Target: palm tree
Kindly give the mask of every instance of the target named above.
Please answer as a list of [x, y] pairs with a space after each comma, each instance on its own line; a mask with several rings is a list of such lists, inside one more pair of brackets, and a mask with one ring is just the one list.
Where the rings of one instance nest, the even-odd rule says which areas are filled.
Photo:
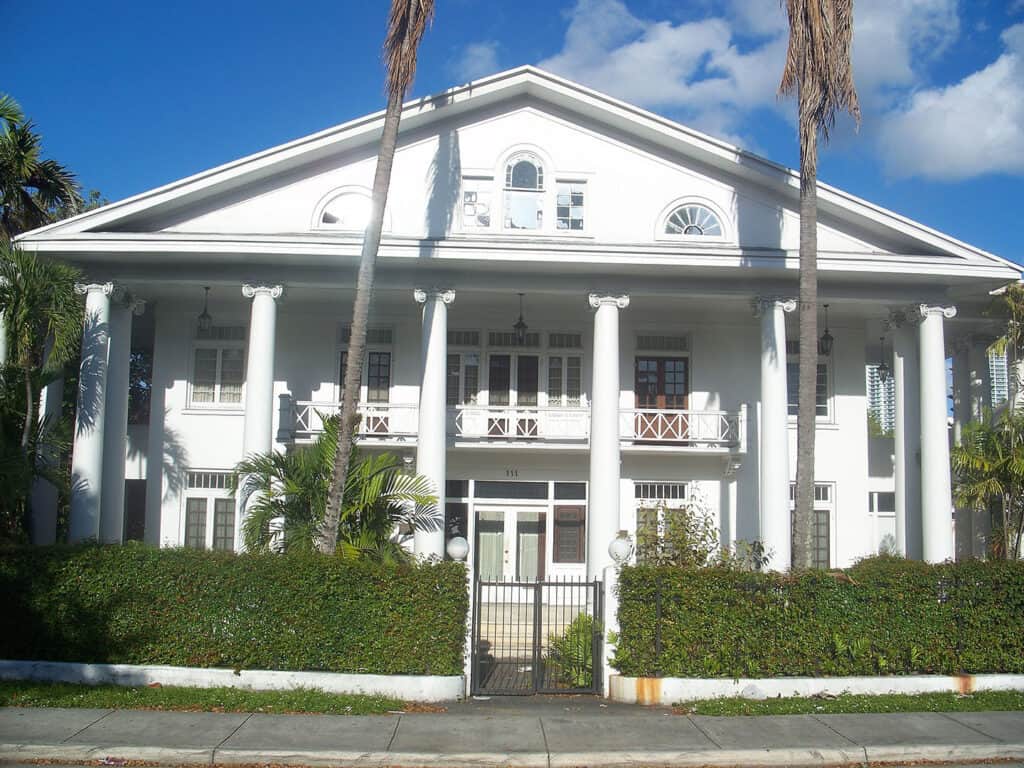
[[8, 367], [18, 370], [24, 389], [24, 418], [20, 442], [21, 448], [27, 451], [36, 422], [35, 409], [44, 371], [56, 371], [76, 353], [83, 321], [81, 306], [73, 289], [80, 275], [76, 268], [56, 261], [46, 261], [7, 242], [0, 241], [0, 315], [4, 317], [8, 346]]
[[839, 109], [847, 110], [859, 124], [860, 110], [852, 73], [851, 52], [853, 29], [853, 0], [785, 0], [790, 30], [788, 49], [780, 90], [785, 95], [797, 91], [800, 153], [799, 338], [798, 397], [798, 432], [795, 523], [792, 557], [792, 568], [810, 568], [813, 564], [814, 453], [816, 422], [816, 378], [818, 359], [817, 322], [817, 151], [818, 133], [827, 142]]
[[[298, 447], [286, 454], [272, 452], [250, 456], [236, 466], [231, 491], [240, 495], [244, 506], [252, 499], [243, 523], [242, 538], [247, 551], [310, 551], [316, 548], [325, 511], [334, 462], [339, 442], [339, 418], [325, 419], [325, 432], [311, 445]], [[404, 561], [410, 556], [403, 545], [418, 527], [432, 528], [440, 525], [440, 516], [428, 480], [421, 476], [405, 474], [401, 460], [386, 453], [362, 457], [353, 454], [352, 470], [347, 474], [341, 515], [337, 553], [347, 557], [366, 557], [387, 562]]]
[[434, 14], [434, 0], [392, 0], [384, 49], [388, 98], [372, 193], [371, 217], [365, 232], [358, 275], [344, 381], [341, 416], [341, 434], [345, 436], [336, 454], [318, 548], [325, 553], [334, 553], [342, 511], [342, 491], [345, 487], [357, 414], [357, 400], [361, 381], [368, 315], [374, 282], [374, 274], [397, 139], [403, 99], [411, 86], [415, 72], [418, 45]]
[[0, 95], [0, 241], [9, 241], [17, 234], [43, 225], [78, 211], [82, 203], [78, 183], [74, 174], [55, 161], [41, 158], [41, 137], [35, 132], [33, 123], [26, 120], [18, 104], [9, 95]]
[[987, 411], [982, 421], [970, 423], [964, 427], [960, 445], [953, 446], [951, 452], [951, 464], [956, 477], [954, 495], [957, 505], [985, 512], [998, 506], [1001, 516], [999, 541], [992, 541], [994, 551], [1006, 559], [1017, 559], [1020, 553], [1021, 539], [1024, 528], [1024, 464], [1024, 413], [1008, 408], [997, 420]]

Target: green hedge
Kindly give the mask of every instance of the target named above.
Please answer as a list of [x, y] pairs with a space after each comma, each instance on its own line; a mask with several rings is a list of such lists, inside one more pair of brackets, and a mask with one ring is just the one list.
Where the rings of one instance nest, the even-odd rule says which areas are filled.
[[451, 562], [397, 567], [318, 556], [250, 555], [150, 548], [139, 545], [90, 547], [19, 548], [0, 550], [0, 604], [7, 629], [0, 633], [0, 658], [284, 670], [320, 670], [355, 673], [461, 675], [468, 599], [463, 565]]
[[839, 574], [811, 572], [796, 576], [740, 572], [721, 569], [623, 568], [619, 589], [619, 638], [614, 665], [624, 676], [745, 677], [980, 673], [1024, 673], [1024, 562], [969, 562], [958, 564], [929, 565], [890, 558], [873, 558]]

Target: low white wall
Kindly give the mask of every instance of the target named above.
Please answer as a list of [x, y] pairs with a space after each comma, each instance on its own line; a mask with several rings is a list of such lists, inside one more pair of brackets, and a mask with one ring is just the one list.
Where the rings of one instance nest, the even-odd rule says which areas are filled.
[[141, 686], [157, 683], [167, 686], [206, 688], [227, 687], [254, 690], [318, 689], [330, 693], [383, 695], [407, 701], [424, 702], [450, 701], [464, 697], [464, 680], [461, 676], [344, 674], [340, 673], [199, 668], [152, 665], [96, 664], [34, 661], [0, 660], [0, 679], [133, 686]]
[[1024, 690], [1024, 675], [1008, 674], [986, 674], [954, 676], [912, 676], [740, 679], [639, 678], [614, 675], [610, 679], [609, 696], [612, 700], [647, 705], [671, 705], [675, 703], [696, 700], [733, 697], [760, 699], [779, 697], [852, 694], [880, 695], [885, 694], [913, 694], [939, 692], [956, 692]]

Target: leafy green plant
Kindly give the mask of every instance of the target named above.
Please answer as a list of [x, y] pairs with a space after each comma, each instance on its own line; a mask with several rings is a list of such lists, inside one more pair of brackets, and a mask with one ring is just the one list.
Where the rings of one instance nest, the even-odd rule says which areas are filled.
[[151, 664], [248, 669], [307, 670], [386, 674], [461, 674], [468, 603], [465, 566], [454, 562], [387, 565], [362, 559], [353, 560], [309, 554], [240, 554], [183, 549], [159, 549], [136, 544], [114, 546], [38, 547], [0, 547], [0, 599], [8, 626], [19, 629], [0, 633], [0, 658], [108, 663]]
[[[339, 419], [335, 417], [324, 419], [324, 431], [312, 445], [297, 447], [287, 453], [273, 452], [249, 456], [235, 467], [231, 492], [240, 495], [247, 512], [242, 525], [242, 537], [247, 550], [254, 552], [286, 551], [314, 552], [325, 512], [335, 453], [338, 447]], [[388, 453], [363, 456], [353, 452], [353, 462], [347, 476], [336, 553], [347, 558], [363, 557], [390, 563], [409, 561], [411, 556], [404, 545], [416, 529], [435, 530], [442, 522], [428, 479], [421, 476], [407, 474], [400, 459]]]
[[596, 629], [593, 617], [583, 611], [569, 624], [561, 635], [549, 635], [548, 665], [562, 684], [575, 688], [588, 688], [593, 684], [594, 667], [593, 648]]

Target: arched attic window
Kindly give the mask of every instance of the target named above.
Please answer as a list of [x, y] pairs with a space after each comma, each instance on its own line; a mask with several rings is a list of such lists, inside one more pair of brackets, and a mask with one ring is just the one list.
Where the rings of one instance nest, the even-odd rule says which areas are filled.
[[372, 205], [371, 197], [361, 192], [351, 191], [341, 193], [329, 201], [323, 208], [317, 223], [318, 228], [361, 232], [367, 227], [371, 215]]
[[534, 154], [522, 153], [511, 157], [506, 165], [504, 190], [505, 204], [504, 224], [506, 229], [541, 229], [543, 224], [544, 170], [541, 161]]
[[724, 236], [724, 229], [718, 216], [706, 206], [695, 203], [688, 203], [675, 208], [666, 219], [664, 234], [672, 236], [699, 237], [713, 237], [720, 238]]

